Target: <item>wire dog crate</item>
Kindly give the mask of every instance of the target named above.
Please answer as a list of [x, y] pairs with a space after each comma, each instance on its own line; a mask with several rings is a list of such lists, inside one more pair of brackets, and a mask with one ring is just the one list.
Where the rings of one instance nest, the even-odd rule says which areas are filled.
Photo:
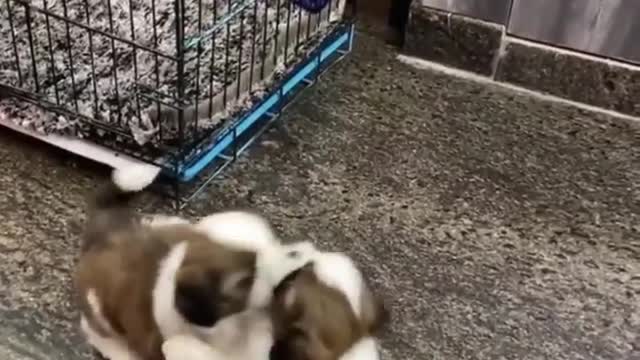
[[[182, 207], [210, 182], [263, 132], [302, 89], [313, 84], [324, 70], [351, 50], [354, 28], [351, 14], [355, 13], [355, 0], [302, 1], [298, 0], [1, 0], [0, 12], [0, 111], [11, 112], [14, 126], [27, 128], [40, 134], [54, 134], [83, 139], [142, 161], [160, 166], [170, 185], [178, 207]], [[37, 104], [38, 113], [26, 104]]]

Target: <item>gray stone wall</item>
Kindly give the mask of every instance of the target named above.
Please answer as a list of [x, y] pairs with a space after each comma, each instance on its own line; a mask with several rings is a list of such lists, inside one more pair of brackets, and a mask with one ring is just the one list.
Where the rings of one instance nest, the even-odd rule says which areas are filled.
[[[456, 12], [439, 10], [424, 4], [437, 2], [450, 4], [455, 0], [423, 0], [414, 2], [411, 9], [404, 51], [410, 55], [490, 77], [496, 80], [510, 83], [576, 101], [635, 116], [640, 116], [640, 66], [633, 63], [610, 59], [567, 48], [566, 43], [572, 36], [565, 36], [559, 46], [516, 36], [510, 33], [508, 26], [513, 26], [514, 10], [511, 9], [511, 25], [508, 19], [501, 23], [468, 16], [474, 9], [466, 8], [467, 15]], [[587, 48], [592, 41], [604, 42], [596, 37], [591, 37], [582, 44]], [[622, 49], [618, 46], [619, 53], [632, 53], [633, 49]], [[616, 46], [608, 45], [611, 50]]]

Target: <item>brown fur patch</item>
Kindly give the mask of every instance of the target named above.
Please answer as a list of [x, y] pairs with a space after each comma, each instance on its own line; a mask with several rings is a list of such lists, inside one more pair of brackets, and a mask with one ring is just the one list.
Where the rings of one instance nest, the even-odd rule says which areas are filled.
[[233, 250], [213, 242], [203, 234], [195, 231], [188, 225], [174, 225], [162, 227], [151, 228], [140, 226], [127, 226], [111, 231], [105, 228], [100, 231], [90, 231], [95, 246], [89, 247], [84, 251], [77, 265], [75, 275], [75, 284], [80, 297], [81, 310], [87, 317], [91, 326], [101, 333], [107, 330], [98, 327], [86, 301], [87, 290], [93, 289], [101, 303], [102, 312], [113, 329], [125, 339], [132, 350], [139, 354], [143, 360], [163, 360], [161, 350], [162, 338], [153, 317], [152, 308], [152, 292], [157, 276], [159, 264], [169, 252], [171, 247], [182, 241], [188, 242], [186, 255], [178, 275], [177, 287], [188, 286], [205, 292], [204, 301], [217, 309], [217, 315], [226, 315], [244, 309], [246, 295], [242, 290], [243, 283], [234, 288], [235, 293], [219, 294], [215, 291], [222, 288], [223, 275], [243, 270], [251, 272], [255, 263], [255, 254]]

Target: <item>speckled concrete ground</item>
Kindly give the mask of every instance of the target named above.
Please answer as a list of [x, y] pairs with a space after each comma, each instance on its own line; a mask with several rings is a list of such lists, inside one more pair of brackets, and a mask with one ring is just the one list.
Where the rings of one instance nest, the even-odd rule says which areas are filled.
[[[286, 239], [311, 239], [326, 248], [344, 250], [352, 254], [392, 305], [393, 322], [383, 341], [384, 359], [640, 359], [640, 125], [590, 114], [565, 106], [542, 102], [462, 80], [414, 69], [396, 61], [394, 53], [375, 39], [366, 35], [358, 36], [356, 53], [333, 69], [318, 86], [303, 96], [284, 118], [289, 135], [273, 132], [190, 208], [190, 216], [230, 207], [252, 206], [269, 215]], [[7, 359], [78, 359], [86, 350], [75, 330], [76, 316], [69, 293], [69, 275], [77, 250], [77, 234], [70, 222], [82, 215], [83, 197], [105, 173], [1, 131], [0, 220], [0, 354]]]

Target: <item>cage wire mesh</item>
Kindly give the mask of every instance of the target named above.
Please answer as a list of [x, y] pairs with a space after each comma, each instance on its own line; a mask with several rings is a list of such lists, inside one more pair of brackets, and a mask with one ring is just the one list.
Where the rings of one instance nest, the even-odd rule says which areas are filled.
[[[333, 29], [341, 24], [346, 0], [312, 1], [288, 0], [0, 0], [5, 5], [0, 7], [0, 95], [14, 95], [0, 99], [0, 110], [20, 126], [43, 133], [72, 134], [118, 150], [148, 161], [155, 161], [161, 156], [184, 157], [199, 142], [224, 126], [226, 120], [251, 107], [290, 67], [307, 54]], [[35, 107], [16, 98], [40, 105]]]

